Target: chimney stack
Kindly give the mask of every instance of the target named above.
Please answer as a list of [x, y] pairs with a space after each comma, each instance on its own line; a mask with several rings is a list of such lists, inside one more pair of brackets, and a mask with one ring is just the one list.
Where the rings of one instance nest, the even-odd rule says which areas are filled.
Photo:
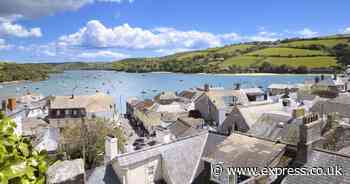
[[320, 80], [324, 80], [324, 75], [322, 74], [320, 78], [322, 79]]
[[318, 76], [316, 76], [314, 80], [315, 80], [315, 84], [319, 83], [319, 79], [320, 80]]
[[307, 162], [311, 154], [313, 145], [318, 141], [321, 139], [322, 123], [323, 122], [319, 119], [319, 115], [314, 113], [311, 113], [301, 118], [302, 122], [300, 126], [299, 127], [299, 141], [297, 145], [297, 149], [296, 160], [299, 163], [303, 164]]
[[235, 86], [235, 90], [240, 90], [240, 86], [241, 84], [240, 83], [236, 83]]
[[264, 100], [268, 100], [268, 96], [269, 96], [267, 91], [266, 93], [265, 91], [264, 96]]
[[205, 92], [209, 92], [209, 84], [204, 84], [204, 90]]
[[1, 110], [5, 111], [6, 113], [7, 109], [7, 104], [6, 100], [3, 100], [2, 103]]
[[7, 103], [8, 109], [12, 111], [16, 109], [16, 99], [15, 98], [12, 98], [8, 99], [8, 105]]
[[109, 135], [106, 137], [105, 144], [105, 163], [107, 163], [113, 160], [118, 154], [118, 140], [115, 136], [111, 135]]

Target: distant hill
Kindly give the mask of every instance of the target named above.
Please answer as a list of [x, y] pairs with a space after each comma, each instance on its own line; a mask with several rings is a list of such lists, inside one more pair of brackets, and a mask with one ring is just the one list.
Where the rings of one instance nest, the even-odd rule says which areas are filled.
[[332, 72], [337, 67], [337, 61], [333, 49], [337, 44], [345, 44], [350, 45], [350, 35], [334, 35], [332, 36], [322, 37], [307, 39], [302, 39], [296, 38], [273, 42], [255, 42], [229, 45], [227, 46], [196, 51], [178, 53], [163, 57], [126, 59], [125, 60], [113, 62], [113, 69], [121, 71], [134, 72], [166, 71], [175, 72], [196, 73], [200, 72], [215, 73], [261, 72], [266, 72], [283, 73], [287, 72], [298, 73], [321, 72]]
[[50, 73], [54, 73], [61, 72], [52, 66], [45, 64], [20, 64], [12, 63], [0, 62], [0, 83], [3, 82], [19, 81], [26, 80], [36, 81], [40, 80], [44, 80], [48, 78]]

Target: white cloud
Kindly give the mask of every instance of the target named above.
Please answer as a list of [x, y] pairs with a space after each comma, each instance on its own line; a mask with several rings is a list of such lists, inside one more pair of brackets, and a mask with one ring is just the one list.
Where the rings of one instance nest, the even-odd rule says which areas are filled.
[[203, 48], [221, 46], [221, 41], [220, 36], [212, 34], [213, 33], [194, 31], [181, 31], [171, 28], [160, 28], [152, 30], [148, 30], [136, 27], [132, 27], [127, 24], [125, 24], [112, 28], [105, 27], [102, 23], [96, 20], [93, 20], [88, 22], [86, 26], [80, 29], [78, 32], [60, 37], [58, 41], [58, 45], [63, 46], [76, 46], [100, 48], [106, 48], [110, 47], [128, 49], [164, 49], [187, 48]]
[[344, 33], [346, 34], [350, 33], [350, 27], [346, 28], [345, 27]]
[[0, 50], [7, 50], [13, 47], [12, 45], [7, 44], [5, 40], [0, 38]]
[[0, 0], [0, 16], [7, 16], [17, 14], [32, 18], [37, 17], [51, 15], [55, 14], [56, 12], [67, 11], [74, 11], [88, 4], [91, 4], [97, 2], [110, 2], [117, 3], [128, 2], [132, 3], [134, 0]]
[[0, 19], [0, 36], [6, 36], [25, 37], [40, 37], [42, 36], [41, 29], [39, 28], [32, 28], [28, 29], [20, 25], [7, 20], [6, 20], [1, 21]]
[[106, 50], [106, 51], [89, 52], [86, 52], [82, 53], [77, 56], [78, 58], [89, 59], [105, 58], [106, 59], [121, 59], [126, 58], [131, 56], [122, 53], [114, 52]]
[[318, 35], [318, 32], [312, 31], [312, 30], [308, 28], [303, 28], [305, 29], [296, 32], [297, 34], [305, 38], [309, 38], [314, 37]]
[[41, 29], [37, 27], [33, 28], [26, 28], [21, 25], [15, 23], [15, 21], [16, 21], [23, 18], [23, 16], [19, 15], [12, 15], [10, 16], [0, 17], [0, 37], [8, 36], [21, 37], [41, 37], [42, 35]]

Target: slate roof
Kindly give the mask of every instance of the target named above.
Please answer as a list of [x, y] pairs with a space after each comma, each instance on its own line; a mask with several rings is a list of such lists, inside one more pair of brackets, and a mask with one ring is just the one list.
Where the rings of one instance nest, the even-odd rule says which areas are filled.
[[256, 123], [252, 126], [248, 132], [250, 134], [256, 137], [258, 137], [274, 141], [280, 140], [291, 144], [296, 145], [298, 141], [299, 135], [299, 126], [300, 125], [295, 122], [288, 122], [292, 119], [291, 115], [267, 113], [262, 115]]
[[121, 166], [126, 168], [150, 158], [157, 158], [161, 159], [164, 164], [164, 169], [169, 177], [172, 183], [181, 183], [185, 184], [190, 183], [194, 180], [194, 176], [197, 171], [197, 167], [202, 155], [208, 136], [209, 132], [204, 132], [196, 135], [183, 138], [170, 143], [162, 144], [151, 147], [138, 151], [124, 154], [117, 157], [112, 161], [120, 165]]
[[342, 98], [337, 98], [334, 100], [321, 101], [317, 101], [310, 109], [310, 111], [314, 112], [323, 113], [331, 113], [336, 112], [341, 116], [346, 117], [350, 117], [350, 112], [349, 110], [350, 106], [349, 99], [348, 99], [344, 97], [340, 97]]
[[154, 97], [155, 100], [174, 100], [179, 98], [176, 94], [175, 92], [163, 92]]
[[242, 104], [244, 105], [249, 103], [249, 101], [245, 93], [241, 90], [220, 89], [219, 89], [211, 89], [210, 91], [206, 92], [206, 94], [212, 103], [219, 109], [230, 107], [232, 107], [233, 101], [233, 97], [237, 98], [237, 104]]
[[110, 163], [109, 165], [104, 165], [93, 169], [88, 171], [86, 171], [86, 184], [122, 184], [119, 179]]
[[48, 151], [49, 152], [53, 152], [57, 150], [58, 148], [59, 142], [60, 132], [58, 128], [54, 128], [50, 127], [52, 128], [47, 128], [43, 133], [42, 137], [39, 137], [37, 141], [36, 139], [37, 144], [35, 147], [35, 149], [39, 151], [44, 150]]
[[169, 130], [171, 134], [178, 138], [178, 137], [182, 137], [192, 135], [201, 131], [201, 129], [196, 129], [201, 127], [198, 127], [203, 124], [203, 119], [197, 119], [186, 117], [179, 117], [177, 121], [168, 127]]
[[109, 111], [111, 106], [113, 107], [114, 103], [114, 101], [112, 97], [103, 93], [99, 92], [93, 95], [74, 96], [74, 99], [70, 96], [55, 96], [51, 101], [50, 108], [55, 109], [65, 109], [82, 108], [86, 108], [87, 112], [104, 112]]
[[137, 97], [128, 97], [127, 99], [127, 103], [131, 105], [133, 108], [136, 104], [140, 103], [140, 101]]
[[47, 122], [40, 118], [24, 118], [23, 120], [22, 127], [22, 131], [23, 135], [27, 136], [32, 135], [47, 127], [48, 127], [49, 124]]
[[260, 88], [245, 88], [240, 90], [244, 90], [242, 91], [248, 95], [263, 95], [264, 93], [264, 91]]
[[80, 175], [84, 174], [84, 161], [81, 159], [75, 159], [77, 160], [73, 160], [59, 161], [55, 162], [54, 164], [49, 167], [46, 173], [48, 182], [51, 183], [60, 183], [74, 178]]
[[271, 162], [274, 161], [277, 156], [284, 152], [285, 148], [285, 145], [272, 142], [255, 138], [240, 134], [235, 133], [231, 135], [218, 145], [215, 150], [206, 157], [207, 161], [224, 162], [225, 166], [246, 167], [256, 167], [261, 168], [270, 166]]
[[350, 146], [346, 146], [348, 147], [345, 147], [338, 151], [338, 153], [343, 154], [349, 155], [350, 157]]
[[149, 108], [150, 111], [159, 112], [170, 112], [172, 113], [185, 112], [187, 111], [185, 107], [182, 103], [176, 102], [172, 102], [172, 103], [165, 105], [156, 103], [152, 105], [153, 106]]
[[296, 88], [299, 86], [292, 84], [270, 84], [268, 87], [268, 89], [287, 89], [285, 88], [289, 89]]
[[195, 97], [196, 92], [184, 90], [185, 91], [180, 92], [178, 96], [181, 97], [186, 98], [191, 100], [191, 98], [192, 100], [194, 96]]
[[331, 86], [336, 86], [337, 85], [336, 82], [337, 81], [335, 81], [331, 78], [327, 78], [323, 80], [321, 80], [317, 83], [316, 84], [316, 85]]
[[296, 176], [288, 175], [283, 179], [282, 184], [338, 184], [346, 184], [350, 183], [350, 157], [348, 156], [317, 150], [313, 150], [309, 159], [307, 163], [302, 166], [304, 167], [311, 168], [316, 167], [320, 167], [325, 168], [339, 166], [342, 170], [343, 176], [334, 176], [330, 175], [316, 176], [317, 175], [311, 176], [312, 175], [306, 176], [304, 175], [300, 176]]
[[238, 109], [243, 117], [245, 121], [249, 127], [253, 126], [259, 119], [263, 114], [267, 112], [272, 113], [281, 114], [285, 114], [287, 113], [283, 106], [281, 102], [276, 102], [278, 103], [272, 103], [259, 105], [251, 106], [244, 106], [238, 107]]

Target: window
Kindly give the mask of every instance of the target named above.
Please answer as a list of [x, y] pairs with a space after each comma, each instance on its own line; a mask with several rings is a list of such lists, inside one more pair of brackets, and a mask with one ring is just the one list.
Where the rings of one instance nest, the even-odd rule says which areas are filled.
[[148, 183], [154, 183], [154, 178], [155, 180], [154, 176], [155, 178], [155, 166], [148, 166], [146, 170], [146, 174], [148, 178]]
[[70, 116], [72, 114], [72, 110], [68, 109], [65, 110], [65, 115], [68, 116]]
[[78, 116], [78, 110], [73, 110], [73, 116], [76, 116], [74, 117]]
[[154, 173], [154, 166], [149, 166], [147, 169], [147, 174], [149, 175], [153, 175]]

